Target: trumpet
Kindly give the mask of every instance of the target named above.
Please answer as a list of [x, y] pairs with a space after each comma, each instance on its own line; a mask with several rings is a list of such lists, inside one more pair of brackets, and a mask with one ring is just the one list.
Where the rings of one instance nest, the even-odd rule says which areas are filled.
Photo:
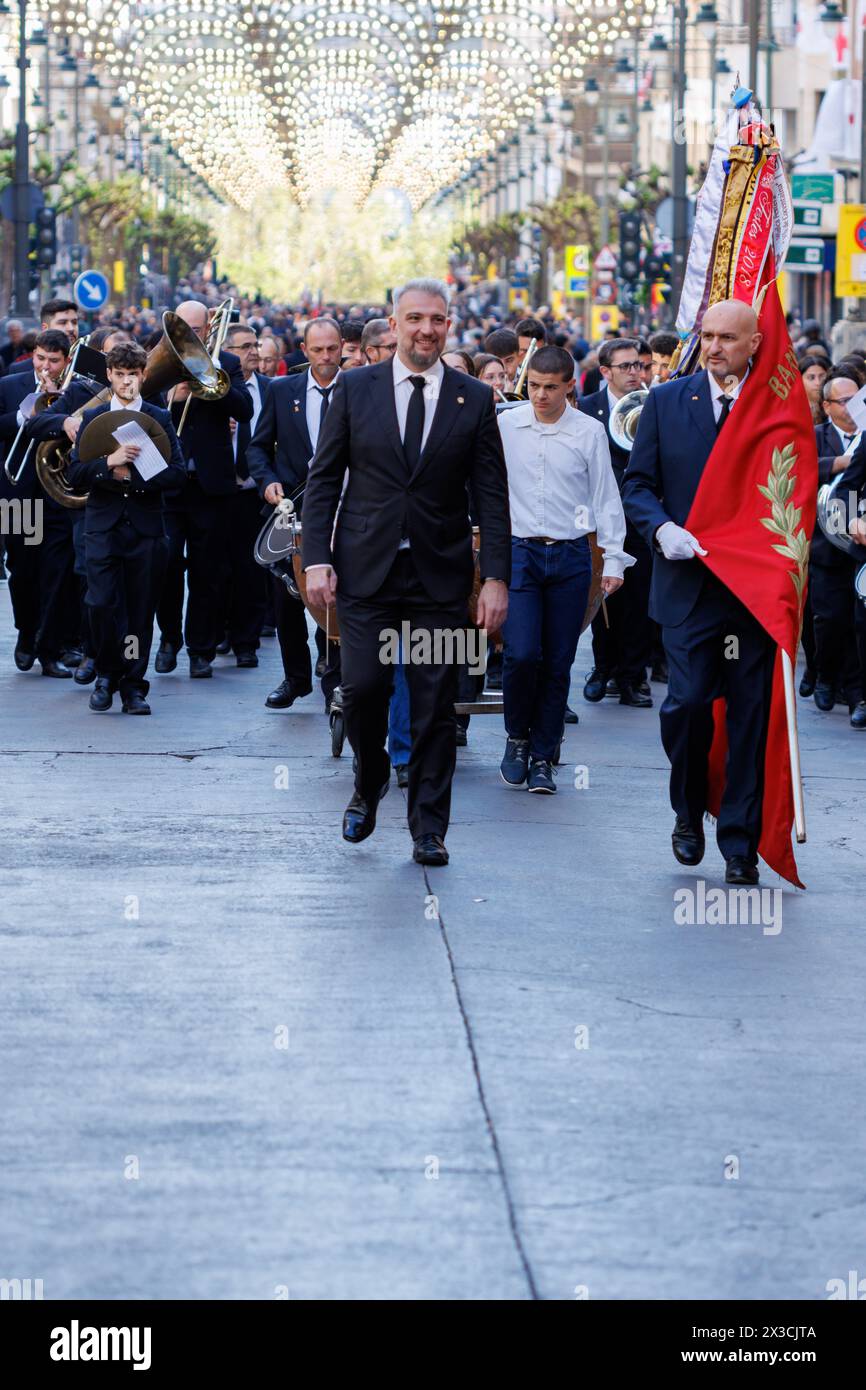
[[522, 394], [528, 370], [532, 357], [539, 346], [538, 340], [533, 338], [530, 342], [517, 378], [515, 382], [513, 391], [502, 393], [503, 401], [515, 402], [523, 401], [528, 398]]
[[231, 321], [233, 306], [233, 297], [227, 297], [212, 311], [205, 347], [215, 370], [215, 377], [207, 382], [193, 380], [189, 381], [189, 392], [177, 430], [178, 437], [183, 429], [190, 404], [194, 396], [204, 401], [214, 401], [223, 398], [228, 392], [230, 385], [230, 378], [220, 364], [219, 358]]

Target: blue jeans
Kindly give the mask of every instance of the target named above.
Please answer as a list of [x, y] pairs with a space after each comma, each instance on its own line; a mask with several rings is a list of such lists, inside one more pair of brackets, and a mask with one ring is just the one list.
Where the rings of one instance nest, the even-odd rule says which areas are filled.
[[548, 544], [512, 537], [512, 576], [509, 592], [509, 610], [504, 628], [503, 691], [505, 724], [508, 737], [529, 739], [531, 758], [550, 760], [561, 740], [572, 668], [591, 583], [591, 555], [587, 537]]
[[[411, 749], [409, 694], [405, 668], [402, 661], [394, 667], [394, 686], [389, 708], [388, 747], [389, 758], [393, 766], [408, 765]], [[401, 646], [401, 659], [403, 654]]]

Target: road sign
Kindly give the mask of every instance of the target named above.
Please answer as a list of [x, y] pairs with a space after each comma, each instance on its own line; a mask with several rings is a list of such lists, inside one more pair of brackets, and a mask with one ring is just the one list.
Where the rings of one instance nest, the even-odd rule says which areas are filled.
[[812, 237], [792, 240], [789, 246], [784, 266], [786, 271], [795, 271], [801, 273], [819, 274], [824, 269], [824, 239]]
[[593, 267], [597, 270], [615, 270], [617, 265], [617, 260], [615, 255], [609, 245], [605, 245], [596, 256]]
[[835, 199], [835, 175], [831, 172], [824, 173], [793, 173], [791, 179], [791, 195], [794, 200], [805, 200], [822, 203], [833, 203]]
[[822, 212], [822, 204], [814, 202], [795, 201], [793, 205], [794, 217], [794, 226], [818, 230], [821, 226]]
[[839, 208], [839, 227], [837, 237], [837, 253], [835, 279], [835, 294], [839, 297], [849, 297], [866, 298], [866, 204], [842, 204]]
[[85, 311], [95, 311], [103, 307], [109, 297], [110, 288], [107, 277], [99, 271], [90, 269], [78, 274], [73, 287], [73, 295], [77, 304]]
[[565, 246], [565, 293], [572, 298], [586, 298], [589, 290], [590, 255], [590, 247], [584, 243]]
[[593, 304], [591, 308], [590, 337], [593, 342], [601, 338], [607, 329], [619, 329], [620, 317], [620, 311], [616, 305], [606, 306]]
[[612, 281], [596, 284], [595, 297], [597, 303], [607, 304], [613, 302], [616, 296], [616, 288]]
[[[0, 194], [0, 215], [7, 220], [14, 221], [16, 214], [16, 188], [14, 184], [8, 184]], [[45, 205], [44, 193], [39, 185], [30, 182], [27, 186], [27, 207], [28, 221], [34, 221], [37, 212]]]

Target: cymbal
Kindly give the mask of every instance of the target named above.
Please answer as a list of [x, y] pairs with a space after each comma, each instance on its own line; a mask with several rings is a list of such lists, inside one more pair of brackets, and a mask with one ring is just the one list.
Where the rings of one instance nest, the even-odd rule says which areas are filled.
[[92, 420], [80, 431], [77, 441], [78, 456], [82, 462], [87, 463], [112, 453], [120, 446], [114, 436], [114, 431], [120, 426], [129, 422], [136, 423], [150, 438], [167, 464], [171, 458], [171, 445], [166, 431], [158, 421], [144, 412], [123, 409], [106, 411]]

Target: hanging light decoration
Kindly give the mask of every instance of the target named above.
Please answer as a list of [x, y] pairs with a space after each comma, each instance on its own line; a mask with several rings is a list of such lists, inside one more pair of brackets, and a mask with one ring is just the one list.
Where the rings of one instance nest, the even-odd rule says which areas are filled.
[[604, 59], [645, 14], [664, 8], [664, 0], [443, 0], [433, 4], [415, 0], [269, 0], [167, 0], [109, 5], [106, 0], [59, 0], [51, 6], [51, 26], [74, 41], [123, 91], [126, 102], [220, 198], [246, 208], [285, 188], [302, 204], [335, 188], [362, 204], [373, 190], [396, 189], [416, 208], [451, 186], [516, 130], [529, 126], [535, 110], [566, 88], [579, 89], [585, 63]]

